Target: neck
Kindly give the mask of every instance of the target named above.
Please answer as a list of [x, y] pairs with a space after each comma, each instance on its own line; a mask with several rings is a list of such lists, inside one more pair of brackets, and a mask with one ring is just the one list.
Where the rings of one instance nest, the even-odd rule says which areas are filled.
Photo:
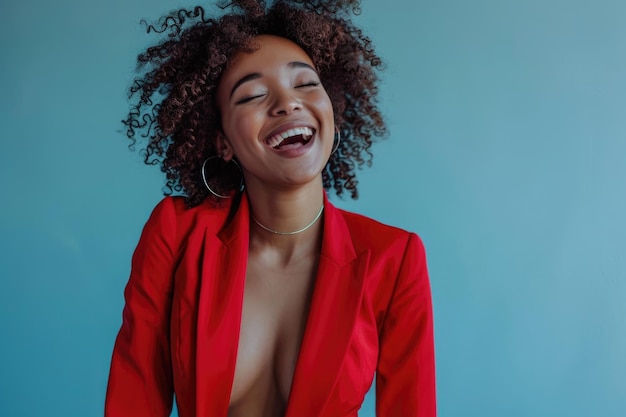
[[321, 216], [323, 212], [324, 207], [322, 204], [320, 208], [314, 219], [305, 226], [299, 229], [291, 231], [284, 231], [274, 230], [264, 225], [260, 222], [253, 216], [251, 216], [256, 225], [262, 228], [262, 229], [275, 235], [284, 236], [291, 236], [302, 233], [309, 229], [318, 221]]
[[[317, 247], [321, 239], [323, 223], [323, 213], [318, 217], [323, 206], [324, 198], [323, 188], [320, 181], [319, 187], [315, 184], [293, 190], [272, 190], [265, 188], [261, 189], [257, 187], [247, 190], [251, 213], [250, 230], [250, 237], [251, 245], [269, 246], [292, 253], [298, 248]], [[281, 232], [274, 233], [266, 229]]]

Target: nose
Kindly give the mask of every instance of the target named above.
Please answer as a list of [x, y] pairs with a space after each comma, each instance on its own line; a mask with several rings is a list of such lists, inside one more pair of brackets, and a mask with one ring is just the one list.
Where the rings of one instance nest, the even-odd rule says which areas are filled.
[[274, 93], [275, 97], [271, 109], [271, 114], [276, 116], [287, 115], [302, 109], [302, 104], [298, 98], [288, 90], [279, 90]]

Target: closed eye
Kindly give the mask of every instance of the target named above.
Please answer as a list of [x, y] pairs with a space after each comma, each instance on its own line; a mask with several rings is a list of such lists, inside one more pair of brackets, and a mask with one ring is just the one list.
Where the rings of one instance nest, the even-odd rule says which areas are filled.
[[315, 81], [311, 81], [303, 84], [298, 85], [294, 88], [312, 87], [315, 87], [320, 85], [320, 82]]
[[261, 95], [256, 95], [244, 97], [241, 99], [235, 102], [236, 105], [241, 104], [243, 104], [251, 101], [257, 98], [263, 97], [265, 95], [263, 94], [259, 94]]

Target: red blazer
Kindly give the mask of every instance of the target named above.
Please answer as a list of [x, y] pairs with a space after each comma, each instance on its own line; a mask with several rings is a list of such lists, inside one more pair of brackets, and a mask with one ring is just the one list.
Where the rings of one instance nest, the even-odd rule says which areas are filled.
[[[166, 197], [155, 209], [145, 227], [133, 257], [131, 275], [126, 287], [122, 326], [114, 347], [105, 405], [105, 417], [161, 417], [170, 415], [174, 392], [180, 417], [227, 417], [236, 360], [249, 241], [249, 208], [245, 194], [236, 212], [229, 218], [229, 206], [215, 209], [206, 204], [186, 210], [182, 198]], [[310, 311], [289, 398], [286, 417], [355, 417], [376, 372], [376, 411], [378, 417], [434, 417], [436, 413], [432, 305], [424, 248], [417, 235], [336, 208], [325, 199], [322, 249]]]

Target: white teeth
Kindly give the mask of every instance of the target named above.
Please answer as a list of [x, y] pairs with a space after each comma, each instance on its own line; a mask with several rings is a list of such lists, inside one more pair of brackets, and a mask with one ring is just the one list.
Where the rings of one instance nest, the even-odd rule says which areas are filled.
[[307, 127], [296, 127], [298, 128], [293, 128], [273, 136], [267, 140], [268, 145], [275, 148], [284, 140], [290, 137], [299, 135], [306, 136], [313, 136], [313, 130]]

